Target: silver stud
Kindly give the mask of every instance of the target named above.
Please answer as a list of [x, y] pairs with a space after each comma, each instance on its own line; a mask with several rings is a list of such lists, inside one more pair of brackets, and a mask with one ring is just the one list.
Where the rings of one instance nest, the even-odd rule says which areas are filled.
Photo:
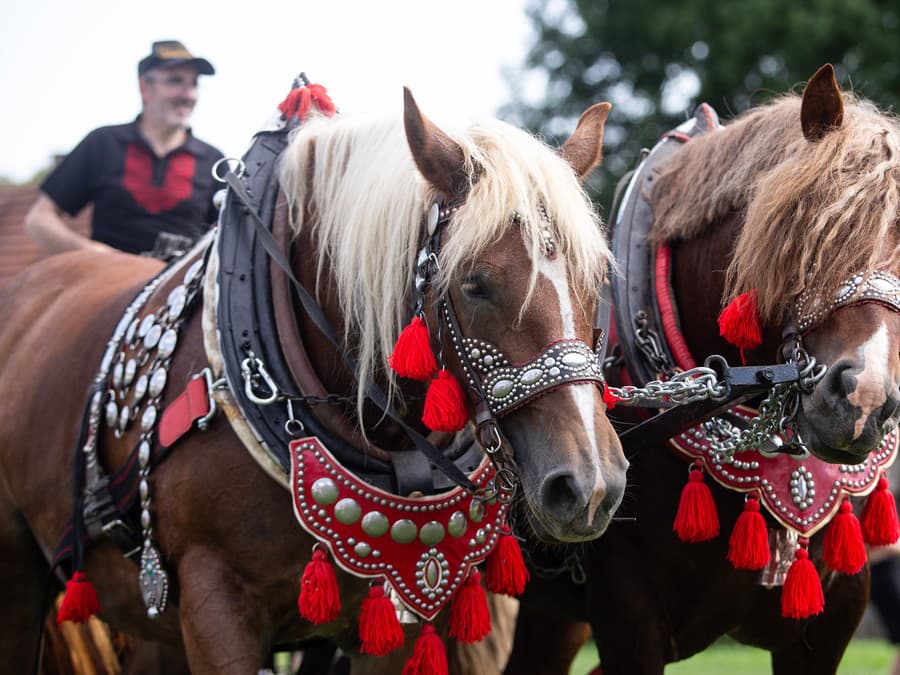
[[361, 508], [358, 502], [351, 498], [343, 498], [335, 505], [334, 514], [336, 519], [341, 523], [345, 525], [351, 525], [355, 523], [360, 519], [361, 513]]
[[430, 521], [423, 525], [419, 533], [419, 539], [421, 543], [428, 546], [432, 546], [438, 544], [444, 539], [445, 533], [444, 527], [440, 522], [434, 521]]
[[363, 515], [361, 526], [364, 532], [371, 537], [378, 537], [382, 536], [388, 531], [389, 525], [389, 520], [385, 515], [377, 511], [372, 511]]
[[402, 544], [410, 543], [415, 540], [417, 533], [417, 528], [414, 522], [408, 519], [400, 519], [394, 523], [391, 529], [391, 538], [396, 542]]
[[325, 477], [316, 480], [311, 487], [311, 492], [313, 500], [320, 505], [329, 505], [334, 503], [338, 497], [338, 488], [332, 479]]

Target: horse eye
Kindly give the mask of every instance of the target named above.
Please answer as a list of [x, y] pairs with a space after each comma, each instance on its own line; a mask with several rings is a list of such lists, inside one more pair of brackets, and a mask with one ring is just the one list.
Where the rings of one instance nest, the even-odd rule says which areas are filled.
[[487, 295], [487, 290], [483, 280], [475, 276], [468, 277], [462, 282], [461, 287], [462, 292], [467, 296], [473, 298], [485, 298]]

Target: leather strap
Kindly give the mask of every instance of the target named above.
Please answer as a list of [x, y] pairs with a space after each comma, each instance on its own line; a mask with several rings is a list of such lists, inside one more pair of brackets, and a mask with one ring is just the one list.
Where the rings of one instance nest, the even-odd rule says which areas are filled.
[[190, 380], [182, 393], [166, 408], [161, 417], [158, 429], [159, 442], [162, 447], [167, 448], [174, 444], [178, 439], [190, 430], [195, 422], [207, 416], [210, 411], [209, 394], [206, 379], [202, 377], [197, 377]]

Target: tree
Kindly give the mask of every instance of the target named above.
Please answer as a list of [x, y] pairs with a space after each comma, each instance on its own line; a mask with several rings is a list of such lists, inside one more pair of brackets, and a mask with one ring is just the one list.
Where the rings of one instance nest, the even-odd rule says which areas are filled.
[[900, 7], [887, 0], [806, 0], [802, 2], [762, 0], [533, 0], [527, 11], [537, 34], [520, 73], [511, 76], [512, 102], [501, 113], [551, 140], [561, 141], [573, 130], [579, 114], [594, 102], [609, 100], [613, 105], [604, 137], [604, 164], [592, 186], [600, 192], [599, 202], [608, 209], [615, 181], [636, 163], [641, 147], [651, 147], [662, 133], [684, 120], [699, 102], [708, 102], [726, 119], [787, 90], [799, 91], [806, 80], [825, 62], [834, 63], [840, 85], [876, 102], [881, 108], [894, 109], [900, 94], [900, 42], [897, 38]]

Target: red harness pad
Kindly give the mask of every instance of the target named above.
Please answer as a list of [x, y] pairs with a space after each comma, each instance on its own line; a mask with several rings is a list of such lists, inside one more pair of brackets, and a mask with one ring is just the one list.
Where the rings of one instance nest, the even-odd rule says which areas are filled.
[[[427, 620], [433, 619], [467, 577], [471, 568], [485, 559], [496, 546], [508, 506], [495, 500], [484, 502], [458, 487], [439, 495], [419, 498], [402, 498], [369, 485], [342, 467], [317, 438], [307, 437], [290, 443], [292, 500], [296, 517], [306, 531], [327, 546], [339, 567], [356, 576], [366, 578], [384, 577], [409, 609]], [[476, 486], [483, 487], [496, 472], [486, 458], [470, 478]]]
[[[701, 428], [695, 427], [668, 441], [669, 445], [681, 454], [693, 459], [702, 460], [707, 473], [723, 486], [734, 491], [756, 493], [771, 515], [784, 526], [796, 531], [799, 535], [808, 537], [826, 525], [839, 508], [844, 496], [865, 496], [877, 486], [878, 477], [896, 460], [898, 445], [898, 431], [894, 430], [883, 438], [877, 450], [869, 454], [865, 461], [857, 465], [832, 464], [811, 456], [801, 459], [788, 454], [767, 456], [755, 450], [747, 451], [735, 455], [731, 461], [719, 461], [707, 442]], [[739, 405], [730, 411], [748, 420], [758, 416], [758, 411]]]

